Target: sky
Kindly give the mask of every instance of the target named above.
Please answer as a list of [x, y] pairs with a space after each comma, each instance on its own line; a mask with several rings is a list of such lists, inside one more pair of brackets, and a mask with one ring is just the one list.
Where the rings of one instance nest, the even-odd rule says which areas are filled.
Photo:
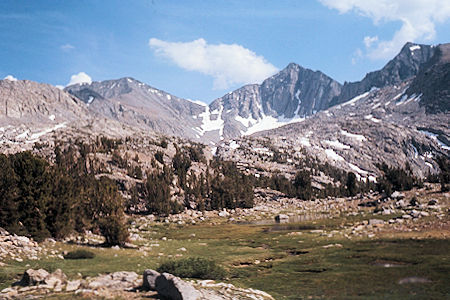
[[361, 80], [367, 72], [379, 69], [395, 56], [407, 41], [428, 44], [450, 43], [450, 0], [221, 0], [134, 0], [130, 1], [116, 0], [47, 0], [31, 1], [1, 0], [0, 5], [0, 78], [25, 79], [61, 86], [76, 83], [115, 79], [128, 76], [180, 97], [209, 103], [213, 100], [246, 84], [260, 83], [292, 62], [313, 70], [319, 70], [340, 82]]

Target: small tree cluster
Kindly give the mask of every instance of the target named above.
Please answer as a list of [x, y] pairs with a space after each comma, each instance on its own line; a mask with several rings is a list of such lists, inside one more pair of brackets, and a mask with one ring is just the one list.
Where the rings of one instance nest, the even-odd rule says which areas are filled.
[[[127, 234], [123, 224], [122, 198], [118, 192], [115, 183], [110, 179], [103, 177], [97, 180], [88, 170], [87, 157], [76, 154], [72, 147], [63, 152], [56, 147], [56, 164], [52, 166], [44, 160], [34, 155], [30, 152], [22, 152], [7, 156], [0, 154], [0, 162], [3, 167], [0, 171], [0, 226], [4, 227], [11, 232], [24, 235], [30, 236], [39, 240], [50, 236], [61, 238], [74, 231], [93, 230], [98, 229], [104, 233], [106, 240], [118, 245], [125, 241]], [[114, 238], [115, 233], [110, 233], [100, 227], [102, 223], [115, 228], [119, 235]], [[112, 218], [116, 219], [115, 223], [111, 222]]]
[[412, 173], [412, 171], [408, 163], [405, 168], [401, 168], [391, 167], [384, 163], [377, 166], [383, 173], [383, 175], [377, 178], [377, 189], [379, 192], [383, 192], [387, 195], [391, 195], [393, 191], [398, 191], [411, 190], [418, 181], [416, 177]]

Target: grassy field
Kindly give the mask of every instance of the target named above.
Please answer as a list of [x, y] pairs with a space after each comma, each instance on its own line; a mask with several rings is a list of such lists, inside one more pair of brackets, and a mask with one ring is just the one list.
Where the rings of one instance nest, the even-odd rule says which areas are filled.
[[[187, 225], [157, 224], [150, 226], [139, 234], [147, 239], [138, 243], [159, 244], [148, 248], [146, 252], [133, 249], [88, 248], [97, 255], [92, 259], [79, 260], [45, 259], [38, 261], [8, 262], [0, 271], [1, 288], [7, 287], [28, 268], [43, 268], [50, 271], [60, 268], [71, 278], [83, 277], [118, 271], [134, 271], [141, 274], [146, 268], [156, 268], [164, 261], [181, 257], [203, 257], [212, 259], [227, 269], [227, 281], [242, 287], [250, 287], [266, 291], [278, 299], [381, 299], [450, 299], [450, 242], [445, 239], [387, 238], [370, 239], [364, 238], [350, 240], [338, 234], [330, 237], [317, 230], [331, 231], [340, 229], [342, 225], [350, 220], [337, 218], [320, 220], [279, 227], [275, 225], [229, 224], [212, 225], [208, 224]], [[431, 282], [421, 283], [398, 284], [400, 279], [414, 276], [424, 278]], [[56, 243], [53, 247], [62, 251], [68, 251], [86, 247]]]

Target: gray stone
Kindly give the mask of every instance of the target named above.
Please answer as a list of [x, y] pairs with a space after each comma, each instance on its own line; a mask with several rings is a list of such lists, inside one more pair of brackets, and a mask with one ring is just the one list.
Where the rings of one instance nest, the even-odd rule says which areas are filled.
[[148, 290], [156, 290], [156, 283], [155, 285], [156, 279], [159, 275], [160, 277], [160, 273], [156, 271], [151, 269], [148, 269], [144, 271], [143, 278], [143, 288], [144, 288]]
[[43, 284], [45, 283], [45, 279], [49, 276], [49, 274], [46, 270], [42, 269], [35, 270], [33, 269], [29, 269], [24, 272], [24, 273], [21, 280], [14, 285], [27, 286], [29, 286]]
[[384, 224], [384, 221], [380, 219], [370, 219], [368, 224], [371, 225], [377, 225]]
[[81, 280], [74, 280], [72, 281], [68, 281], [66, 287], [66, 291], [69, 292], [77, 290], [80, 286], [81, 284]]
[[405, 195], [403, 193], [396, 191], [393, 193], [392, 193], [390, 197], [393, 199], [400, 200], [405, 198]]
[[405, 202], [402, 200], [400, 200], [396, 202], [395, 205], [397, 208], [405, 208], [407, 206]]
[[104, 288], [116, 290], [125, 290], [134, 288], [137, 286], [137, 282], [139, 275], [134, 272], [119, 271], [121, 272], [116, 272], [100, 276], [96, 278], [87, 285], [91, 289], [100, 289]]
[[162, 296], [172, 300], [196, 300], [200, 298], [200, 293], [189, 283], [171, 274], [163, 273], [157, 277], [155, 283], [157, 292]]
[[284, 223], [288, 222], [289, 218], [289, 216], [284, 214], [280, 214], [276, 216], [275, 217], [275, 221], [279, 223]]
[[44, 280], [44, 283], [48, 286], [53, 288], [57, 288], [60, 287], [67, 282], [67, 276], [63, 273], [61, 269], [57, 269], [52, 273], [47, 276]]

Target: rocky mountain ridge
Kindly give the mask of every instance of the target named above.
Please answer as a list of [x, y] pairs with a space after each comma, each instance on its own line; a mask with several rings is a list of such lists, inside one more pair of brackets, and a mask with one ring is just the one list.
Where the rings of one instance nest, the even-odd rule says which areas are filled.
[[[347, 101], [329, 108], [333, 100], [344, 92], [345, 87], [319, 71], [315, 72], [293, 64], [260, 84], [247, 85], [214, 101], [210, 105], [177, 97], [128, 77], [119, 79], [69, 86], [63, 91], [49, 85], [25, 81], [0, 80], [0, 120], [2, 144], [8, 144], [9, 149], [24, 149], [24, 145], [39, 142], [42, 136], [53, 134], [58, 130], [69, 136], [77, 135], [77, 131], [96, 135], [101, 134], [118, 137], [158, 134], [181, 137], [224, 149], [240, 137], [250, 135], [270, 137], [275, 141], [282, 139], [289, 140], [323, 159], [347, 170], [358, 170], [349, 164], [366, 171], [357, 173], [377, 175], [376, 164], [382, 161], [404, 163], [412, 155], [413, 166], [419, 175], [424, 176], [426, 172], [436, 170], [436, 165], [426, 158], [433, 155], [447, 155], [450, 143], [448, 105], [449, 45], [429, 46], [406, 44], [400, 54], [379, 71], [368, 74], [361, 82], [361, 86], [372, 86], [369, 90]], [[378, 88], [368, 83], [370, 78], [378, 78], [386, 87]], [[353, 136], [364, 136], [367, 140], [359, 141]], [[428, 59], [428, 63], [422, 64], [417, 70], [419, 63]], [[350, 147], [347, 158], [342, 155]], [[431, 52], [436, 54], [430, 59]], [[350, 141], [359, 142], [359, 146]]]
[[346, 82], [342, 88], [342, 92], [331, 101], [330, 107], [342, 103], [351, 99], [358, 95], [362, 94], [369, 91], [373, 88], [382, 88], [386, 86], [399, 84], [405, 80], [414, 77], [418, 73], [420, 66], [430, 60], [435, 51], [435, 47], [430, 45], [416, 44], [408, 42], [402, 47], [401, 51], [380, 70], [368, 73], [361, 81], [355, 82]]

